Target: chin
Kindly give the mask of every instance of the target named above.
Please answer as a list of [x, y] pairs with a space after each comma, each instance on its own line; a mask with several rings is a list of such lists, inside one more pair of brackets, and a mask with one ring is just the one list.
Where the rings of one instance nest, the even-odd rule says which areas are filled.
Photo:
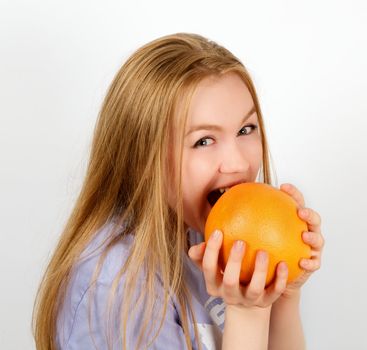
[[184, 210], [184, 224], [185, 230], [186, 232], [188, 228], [190, 228], [195, 231], [203, 234], [205, 229], [205, 224], [211, 208], [209, 204], [208, 202], [208, 206], [203, 208], [203, 207], [200, 208], [196, 211], [201, 214], [195, 215], [194, 216], [195, 212], [187, 210], [186, 213], [186, 218], [185, 215], [185, 207]]

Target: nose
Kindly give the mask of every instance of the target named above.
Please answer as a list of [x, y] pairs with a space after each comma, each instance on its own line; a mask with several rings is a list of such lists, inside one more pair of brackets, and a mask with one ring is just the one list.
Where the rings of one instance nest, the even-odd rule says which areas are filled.
[[219, 168], [219, 173], [244, 173], [248, 171], [250, 167], [250, 162], [248, 158], [245, 153], [245, 150], [241, 149], [239, 145], [233, 142], [224, 149], [222, 154], [221, 161]]

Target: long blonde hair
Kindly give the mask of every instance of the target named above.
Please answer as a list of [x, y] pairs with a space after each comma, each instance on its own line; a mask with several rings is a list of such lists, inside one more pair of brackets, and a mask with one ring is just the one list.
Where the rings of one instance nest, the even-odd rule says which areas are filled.
[[[183, 255], [188, 249], [187, 236], [183, 216], [181, 186], [181, 163], [183, 134], [191, 98], [199, 82], [209, 76], [219, 76], [233, 71], [244, 81], [252, 96], [258, 117], [263, 150], [261, 173], [262, 182], [271, 183], [269, 154], [259, 102], [253, 83], [243, 64], [229, 50], [197, 34], [177, 33], [159, 38], [141, 47], [128, 58], [116, 75], [109, 88], [100, 111], [94, 133], [89, 162], [82, 189], [47, 268], [39, 288], [33, 313], [33, 331], [37, 349], [42, 350], [56, 349], [56, 320], [64, 299], [73, 266], [98, 229], [113, 218], [118, 218], [115, 226], [124, 224], [124, 231], [109, 242], [102, 257], [121, 239], [129, 233], [134, 234], [134, 241], [127, 260], [114, 281], [114, 291], [122, 274], [126, 277], [124, 305], [129, 305], [137, 282], [137, 275], [145, 270], [146, 285], [141, 300], [146, 301], [141, 329], [140, 342], [153, 319], [152, 314], [155, 307], [155, 282], [157, 272], [163, 284], [164, 298], [159, 328], [162, 325], [171, 293], [175, 294], [183, 310], [189, 310], [189, 314], [195, 319], [183, 274]], [[174, 181], [178, 200], [175, 208], [169, 208], [166, 198], [167, 178], [173, 174], [167, 164], [168, 152], [173, 139], [176, 146]], [[187, 316], [184, 311], [182, 325], [188, 349], [192, 349]], [[123, 308], [121, 315], [123, 341], [126, 349], [126, 330], [129, 308]], [[93, 278], [98, 274], [102, 261], [100, 260]], [[194, 323], [196, 339], [200, 348], [197, 329]]]

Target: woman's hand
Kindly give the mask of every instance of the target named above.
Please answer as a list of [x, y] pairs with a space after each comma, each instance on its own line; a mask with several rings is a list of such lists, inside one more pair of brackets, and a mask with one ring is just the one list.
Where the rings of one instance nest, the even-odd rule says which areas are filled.
[[308, 224], [308, 232], [302, 232], [302, 240], [311, 247], [311, 259], [300, 259], [299, 266], [306, 271], [296, 280], [288, 284], [286, 289], [283, 294], [283, 296], [290, 296], [299, 290], [301, 286], [305, 283], [312, 273], [319, 269], [321, 265], [321, 257], [324, 244], [324, 239], [321, 233], [321, 219], [319, 214], [315, 211], [309, 208], [305, 208], [305, 202], [302, 193], [294, 186], [290, 184], [282, 184], [279, 189], [288, 194], [293, 198], [294, 198], [298, 205], [298, 216]]
[[199, 268], [203, 271], [208, 293], [213, 296], [219, 296], [223, 298], [226, 304], [241, 305], [248, 307], [254, 306], [267, 307], [276, 301], [281, 295], [287, 297], [297, 293], [313, 272], [319, 269], [321, 265], [321, 257], [324, 244], [324, 239], [321, 233], [321, 219], [318, 213], [309, 208], [305, 208], [305, 203], [302, 193], [294, 186], [290, 184], [281, 184], [280, 189], [294, 198], [298, 205], [298, 213], [301, 219], [307, 223], [308, 227], [308, 231], [302, 233], [302, 240], [311, 247], [311, 255], [310, 259], [301, 259], [299, 263], [300, 267], [305, 271], [299, 278], [287, 285], [286, 283], [288, 272], [286, 264], [282, 262], [278, 264], [276, 272], [276, 280], [269, 286], [265, 290], [265, 283], [268, 266], [268, 257], [266, 251], [259, 251], [256, 257], [255, 269], [250, 283], [246, 286], [239, 284], [239, 278], [242, 258], [244, 257], [246, 248], [245, 242], [237, 241], [232, 248], [224, 273], [221, 273], [218, 266], [218, 260], [219, 252], [222, 242], [222, 233], [218, 231], [218, 237], [213, 233], [207, 243], [203, 242], [197, 245], [191, 247], [188, 253], [190, 257]]
[[203, 242], [190, 248], [188, 254], [193, 261], [203, 272], [208, 294], [217, 297], [222, 297], [224, 301], [227, 305], [233, 305], [245, 307], [267, 307], [274, 303], [282, 294], [286, 288], [286, 283], [288, 274], [288, 270], [285, 263], [278, 264], [276, 272], [276, 278], [274, 282], [265, 289], [266, 278], [268, 269], [268, 255], [264, 250], [257, 253], [254, 272], [249, 284], [245, 286], [241, 285], [239, 279], [241, 267], [241, 263], [246, 251], [246, 244], [242, 241], [236, 241], [231, 250], [230, 255], [223, 273], [219, 270], [218, 261], [219, 252], [222, 244], [223, 234], [219, 231], [215, 231], [211, 236], [207, 243]]

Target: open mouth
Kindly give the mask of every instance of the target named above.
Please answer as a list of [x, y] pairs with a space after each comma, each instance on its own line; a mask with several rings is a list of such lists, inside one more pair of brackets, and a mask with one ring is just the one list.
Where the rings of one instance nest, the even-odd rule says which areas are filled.
[[214, 205], [218, 200], [229, 188], [222, 188], [211, 191], [208, 195], [207, 198], [207, 199], [210, 205], [213, 207]]

